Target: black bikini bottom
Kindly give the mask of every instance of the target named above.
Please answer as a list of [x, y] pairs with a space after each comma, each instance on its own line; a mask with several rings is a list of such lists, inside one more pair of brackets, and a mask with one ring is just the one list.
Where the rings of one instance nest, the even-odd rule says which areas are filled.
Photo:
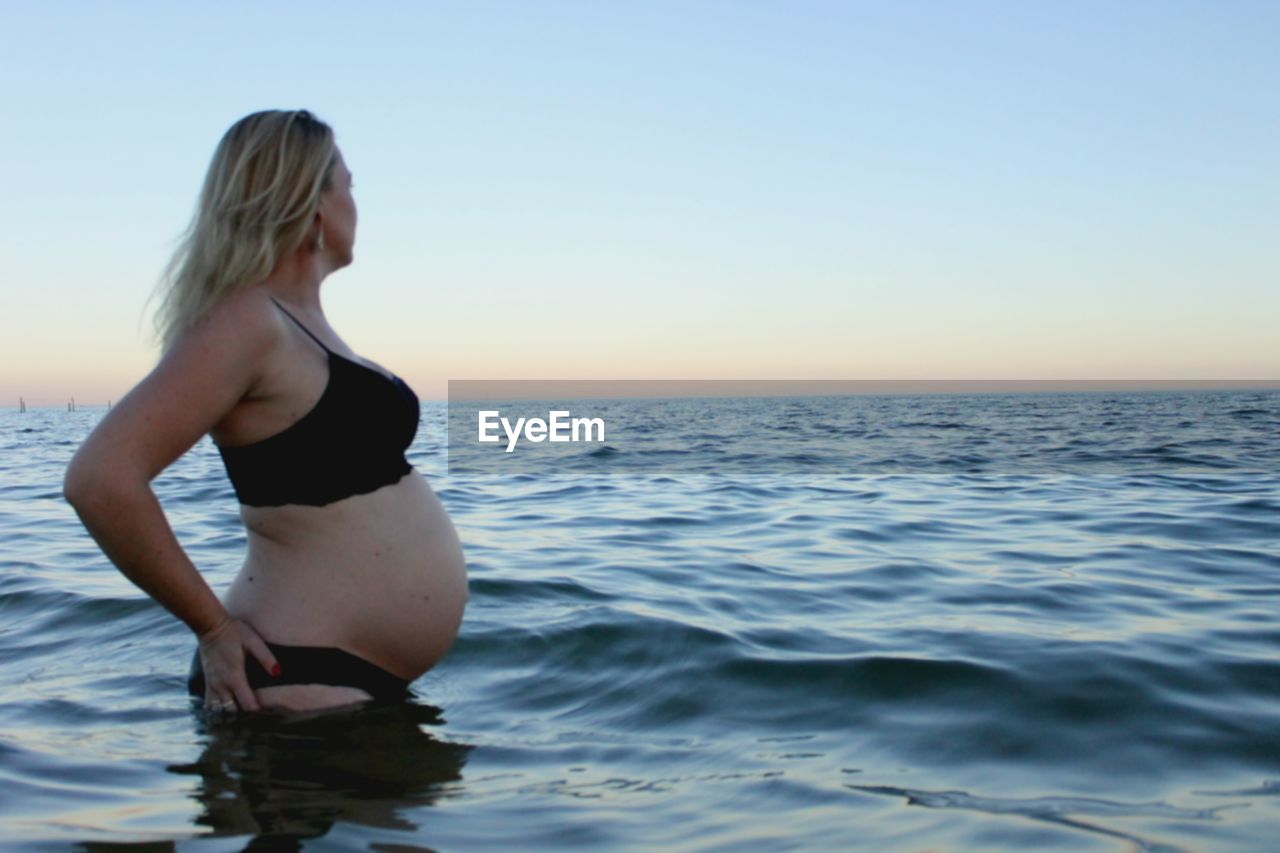
[[[378, 701], [394, 701], [407, 698], [410, 683], [365, 660], [338, 648], [282, 645], [266, 643], [280, 665], [280, 676], [271, 676], [251, 654], [246, 653], [246, 673], [250, 687], [257, 689], [265, 687], [298, 684], [318, 684], [351, 687], [363, 690]], [[188, 680], [188, 690], [194, 696], [203, 699], [205, 694], [205, 681], [197, 649], [193, 659]]]

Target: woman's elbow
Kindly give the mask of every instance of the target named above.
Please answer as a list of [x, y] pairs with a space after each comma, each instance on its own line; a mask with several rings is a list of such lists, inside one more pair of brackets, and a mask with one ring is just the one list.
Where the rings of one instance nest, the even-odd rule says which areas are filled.
[[77, 455], [68, 466], [64, 476], [62, 490], [64, 499], [73, 507], [80, 508], [86, 505], [91, 499], [96, 485], [100, 483], [100, 479], [82, 457]]
[[72, 459], [64, 475], [63, 486], [63, 496], [70, 505], [78, 510], [100, 504], [111, 502], [121, 486], [119, 472], [109, 470], [93, 457], [80, 452]]

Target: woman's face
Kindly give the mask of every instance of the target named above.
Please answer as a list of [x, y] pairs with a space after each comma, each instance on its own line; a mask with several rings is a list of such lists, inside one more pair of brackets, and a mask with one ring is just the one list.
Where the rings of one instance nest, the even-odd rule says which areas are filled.
[[335, 268], [346, 266], [352, 262], [357, 218], [356, 206], [352, 192], [352, 176], [339, 151], [335, 150], [335, 158], [331, 175], [329, 188], [322, 192], [318, 209], [324, 234], [325, 253], [333, 259]]

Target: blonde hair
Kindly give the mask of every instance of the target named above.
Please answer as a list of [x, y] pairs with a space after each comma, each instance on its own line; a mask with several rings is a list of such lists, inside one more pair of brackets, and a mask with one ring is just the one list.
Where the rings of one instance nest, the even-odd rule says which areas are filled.
[[322, 193], [329, 185], [336, 151], [332, 129], [306, 110], [257, 112], [240, 119], [224, 135], [213, 155], [192, 221], [161, 278], [158, 290], [161, 301], [154, 319], [160, 344], [165, 351], [215, 304], [237, 288], [266, 279], [282, 257], [297, 248], [307, 236]]

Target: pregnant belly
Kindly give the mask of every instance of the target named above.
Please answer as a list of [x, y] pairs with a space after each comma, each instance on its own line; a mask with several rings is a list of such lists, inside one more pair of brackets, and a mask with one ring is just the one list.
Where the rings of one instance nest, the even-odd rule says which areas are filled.
[[324, 507], [241, 508], [249, 535], [249, 555], [226, 596], [227, 608], [273, 643], [341, 647], [406, 679], [416, 678], [442, 658], [456, 637], [468, 595], [464, 555], [455, 528], [435, 494], [416, 471], [398, 483]]

